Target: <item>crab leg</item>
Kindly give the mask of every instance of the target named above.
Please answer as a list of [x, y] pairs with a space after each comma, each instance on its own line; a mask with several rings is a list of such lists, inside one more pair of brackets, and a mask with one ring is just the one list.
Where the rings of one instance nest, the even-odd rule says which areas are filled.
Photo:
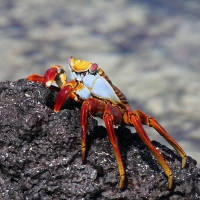
[[121, 121], [120, 119], [122, 119], [122, 114], [120, 109], [114, 106], [108, 105], [104, 113], [104, 115], [103, 117], [106, 127], [110, 142], [112, 144], [114, 153], [117, 161], [118, 167], [118, 169], [120, 176], [119, 188], [122, 189], [124, 188], [125, 182], [125, 171], [121, 155], [118, 145], [118, 144], [115, 131], [114, 130], [113, 125], [116, 124], [114, 123], [119, 124], [115, 122], [115, 119], [117, 119]]
[[133, 125], [137, 132], [139, 136], [144, 143], [147, 147], [152, 153], [158, 161], [160, 164], [165, 173], [168, 178], [168, 185], [169, 189], [172, 189], [173, 185], [173, 177], [172, 172], [168, 165], [165, 161], [163, 157], [153, 145], [150, 140], [142, 126], [141, 120], [139, 118], [134, 112], [128, 112], [128, 118], [130, 119], [130, 123]]
[[165, 130], [157, 121], [156, 119], [152, 117], [147, 115], [141, 111], [139, 110], [134, 110], [135, 113], [139, 118], [143, 124], [147, 124], [149, 126], [154, 128], [160, 135], [164, 137], [171, 146], [178, 152], [182, 159], [181, 169], [185, 167], [187, 159], [186, 157], [186, 153], [184, 151], [179, 145]]
[[83, 102], [81, 109], [81, 118], [82, 136], [82, 160], [84, 164], [86, 160], [86, 151], [87, 141], [86, 143], [87, 135], [87, 129], [88, 119], [90, 115], [95, 116], [100, 116], [98, 117], [102, 118], [104, 110], [105, 110], [106, 104], [104, 102], [97, 99], [90, 98]]
[[31, 74], [33, 75], [29, 75], [26, 79], [28, 79], [30, 81], [35, 82], [39, 82], [45, 85], [44, 76], [43, 76], [36, 74]]
[[87, 143], [87, 126], [88, 122], [89, 112], [91, 109], [91, 104], [90, 106], [89, 102], [85, 101], [82, 105], [81, 110], [81, 129], [82, 127], [81, 136], [81, 141], [82, 157], [82, 162], [84, 165], [86, 161], [86, 157]]
[[122, 114], [120, 109], [116, 107], [106, 103], [100, 100], [90, 98], [84, 102], [81, 108], [81, 116], [82, 136], [82, 159], [84, 163], [86, 159], [86, 138], [87, 134], [86, 131], [88, 120], [89, 114], [93, 116], [97, 116], [101, 118], [104, 120], [108, 135], [111, 144], [112, 144], [115, 156], [117, 161], [120, 177], [119, 188], [122, 189], [124, 188], [125, 180], [125, 171], [122, 159], [118, 145], [116, 135], [113, 126], [115, 124], [119, 124], [119, 122], [122, 122]]

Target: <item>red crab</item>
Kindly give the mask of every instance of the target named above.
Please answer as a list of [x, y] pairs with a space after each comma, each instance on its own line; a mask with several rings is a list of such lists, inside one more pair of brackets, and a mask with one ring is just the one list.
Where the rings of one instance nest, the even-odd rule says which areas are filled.
[[117, 162], [120, 176], [119, 188], [123, 190], [125, 182], [125, 171], [115, 132], [113, 125], [127, 125], [134, 126], [141, 139], [160, 164], [165, 173], [168, 178], [168, 188], [173, 189], [173, 175], [171, 170], [163, 157], [153, 145], [150, 140], [145, 131], [142, 125], [147, 125], [154, 128], [160, 135], [164, 137], [169, 144], [176, 150], [182, 159], [181, 169], [185, 167], [187, 159], [184, 151], [178, 144], [153, 117], [147, 115], [140, 110], [134, 110], [132, 109], [123, 93], [115, 86], [112, 83], [108, 77], [101, 68], [99, 68], [97, 64], [82, 60], [76, 60], [72, 57], [68, 59], [70, 74], [70, 81], [67, 81], [66, 73], [62, 67], [58, 65], [53, 66], [42, 76], [35, 74], [31, 75], [26, 79], [36, 82], [41, 82], [49, 88], [54, 82], [60, 88], [57, 97], [54, 109], [55, 113], [59, 111], [64, 103], [69, 97], [81, 103], [82, 103], [80, 121], [81, 119], [82, 137], [82, 161], [85, 162], [86, 158], [86, 140], [87, 132], [86, 134], [88, 119], [90, 115], [97, 117], [99, 117], [104, 120], [110, 142], [111, 142]]

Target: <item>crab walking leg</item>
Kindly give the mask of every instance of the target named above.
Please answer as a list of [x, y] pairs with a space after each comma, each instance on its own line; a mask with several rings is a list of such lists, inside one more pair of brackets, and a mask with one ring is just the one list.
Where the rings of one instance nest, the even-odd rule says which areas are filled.
[[119, 188], [122, 189], [124, 188], [125, 184], [125, 171], [123, 162], [120, 151], [119, 149], [117, 140], [113, 125], [115, 124], [114, 119], [122, 119], [121, 115], [121, 110], [114, 106], [108, 105], [104, 113], [104, 115], [103, 117], [106, 127], [110, 142], [112, 144], [114, 153], [117, 161], [118, 169], [120, 176]]
[[85, 162], [86, 158], [86, 148], [87, 144], [86, 140], [87, 134], [86, 130], [87, 126], [88, 120], [89, 115], [96, 116], [102, 118], [104, 120], [109, 138], [110, 141], [113, 147], [114, 153], [117, 161], [120, 177], [119, 188], [122, 189], [124, 188], [125, 180], [125, 171], [122, 159], [118, 145], [116, 135], [113, 126], [115, 124], [119, 124], [119, 122], [122, 122], [122, 114], [120, 109], [116, 107], [97, 99], [89, 98], [89, 99], [85, 101], [82, 105], [81, 110], [81, 116], [82, 136], [82, 161]]
[[82, 104], [81, 111], [81, 129], [82, 127], [81, 134], [81, 141], [82, 157], [82, 161], [84, 165], [86, 161], [86, 149], [87, 144], [86, 139], [87, 141], [87, 128], [89, 113], [90, 108], [91, 110], [91, 105], [88, 104], [90, 103], [86, 101]]
[[33, 75], [29, 75], [26, 79], [28, 79], [30, 81], [35, 82], [39, 82], [45, 85], [45, 83], [44, 76], [43, 76], [36, 74], [31, 74]]
[[106, 104], [104, 102], [97, 99], [91, 98], [90, 98], [83, 102], [81, 109], [81, 122], [82, 134], [81, 132], [82, 138], [82, 142], [81, 140], [82, 146], [81, 144], [82, 152], [82, 161], [84, 164], [86, 160], [87, 142], [87, 127], [89, 115], [96, 116], [100, 116], [102, 118], [104, 110], [105, 110]]
[[147, 115], [141, 111], [139, 110], [134, 110], [135, 114], [140, 118], [141, 122], [148, 125], [149, 126], [154, 128], [160, 135], [164, 137], [167, 141], [178, 153], [181, 156], [182, 160], [181, 169], [185, 167], [187, 159], [186, 154], [182, 148], [179, 145], [165, 130], [157, 121], [156, 119], [152, 117]]
[[137, 132], [141, 139], [147, 147], [152, 153], [158, 161], [160, 164], [165, 173], [168, 178], [168, 188], [171, 189], [172, 189], [173, 185], [173, 177], [172, 172], [168, 165], [165, 161], [163, 157], [153, 145], [150, 140], [142, 126], [142, 124], [139, 118], [135, 114], [134, 112], [130, 113], [129, 112], [129, 117], [130, 121], [135, 128]]

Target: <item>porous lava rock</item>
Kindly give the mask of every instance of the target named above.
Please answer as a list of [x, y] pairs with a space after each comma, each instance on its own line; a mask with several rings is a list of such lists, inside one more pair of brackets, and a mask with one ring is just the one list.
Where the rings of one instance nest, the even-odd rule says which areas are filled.
[[181, 160], [175, 151], [168, 148], [155, 141], [152, 142], [162, 154], [173, 171], [174, 175], [174, 188], [170, 192], [167, 187], [168, 185], [167, 178], [155, 159], [141, 141], [136, 133], [131, 133], [129, 129], [122, 127], [116, 128], [119, 145], [125, 166], [127, 177], [126, 186], [124, 190], [118, 190], [119, 176], [115, 158], [104, 127], [98, 125], [96, 119], [90, 118], [88, 126], [88, 144], [87, 163], [83, 165], [81, 159], [81, 148], [80, 105], [69, 99], [60, 112], [56, 113], [52, 112], [55, 99], [57, 93], [46, 88], [42, 84], [29, 82], [23, 78], [15, 82], [8, 81], [0, 83], [0, 199], [8, 200], [12, 199], [17, 200], [33, 200], [40, 199], [44, 200], [59, 199], [145, 199], [153, 200], [156, 199], [199, 199], [200, 193], [200, 171], [196, 166], [196, 161], [189, 157], [185, 169], [180, 170]]

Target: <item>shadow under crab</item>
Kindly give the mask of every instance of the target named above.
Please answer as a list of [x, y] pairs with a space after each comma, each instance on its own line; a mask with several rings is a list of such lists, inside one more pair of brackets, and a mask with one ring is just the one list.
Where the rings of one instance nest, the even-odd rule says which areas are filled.
[[173, 172], [174, 176], [174, 187], [172, 191], [167, 190], [167, 180], [165, 174], [149, 151], [142, 142], [136, 133], [131, 133], [129, 129], [122, 127], [115, 129], [118, 139], [119, 146], [125, 166], [127, 178], [125, 190], [121, 191], [118, 188], [118, 179], [119, 177], [116, 162], [111, 145], [107, 136], [106, 130], [103, 126], [98, 126], [96, 120], [90, 118], [88, 126], [88, 140], [87, 163], [82, 166], [81, 155], [81, 149], [80, 106], [72, 101], [67, 101], [62, 110], [58, 113], [54, 113], [51, 109], [57, 93], [49, 90], [39, 83], [32, 83], [26, 80], [22, 79], [15, 82], [8, 81], [0, 83], [0, 127], [1, 131], [0, 136], [0, 199], [66, 199], [134, 199], [197, 199], [200, 194], [200, 171], [196, 166], [196, 161], [188, 156], [186, 168], [180, 170], [180, 158], [176, 152], [166, 147], [155, 141], [153, 143], [166, 160]]

